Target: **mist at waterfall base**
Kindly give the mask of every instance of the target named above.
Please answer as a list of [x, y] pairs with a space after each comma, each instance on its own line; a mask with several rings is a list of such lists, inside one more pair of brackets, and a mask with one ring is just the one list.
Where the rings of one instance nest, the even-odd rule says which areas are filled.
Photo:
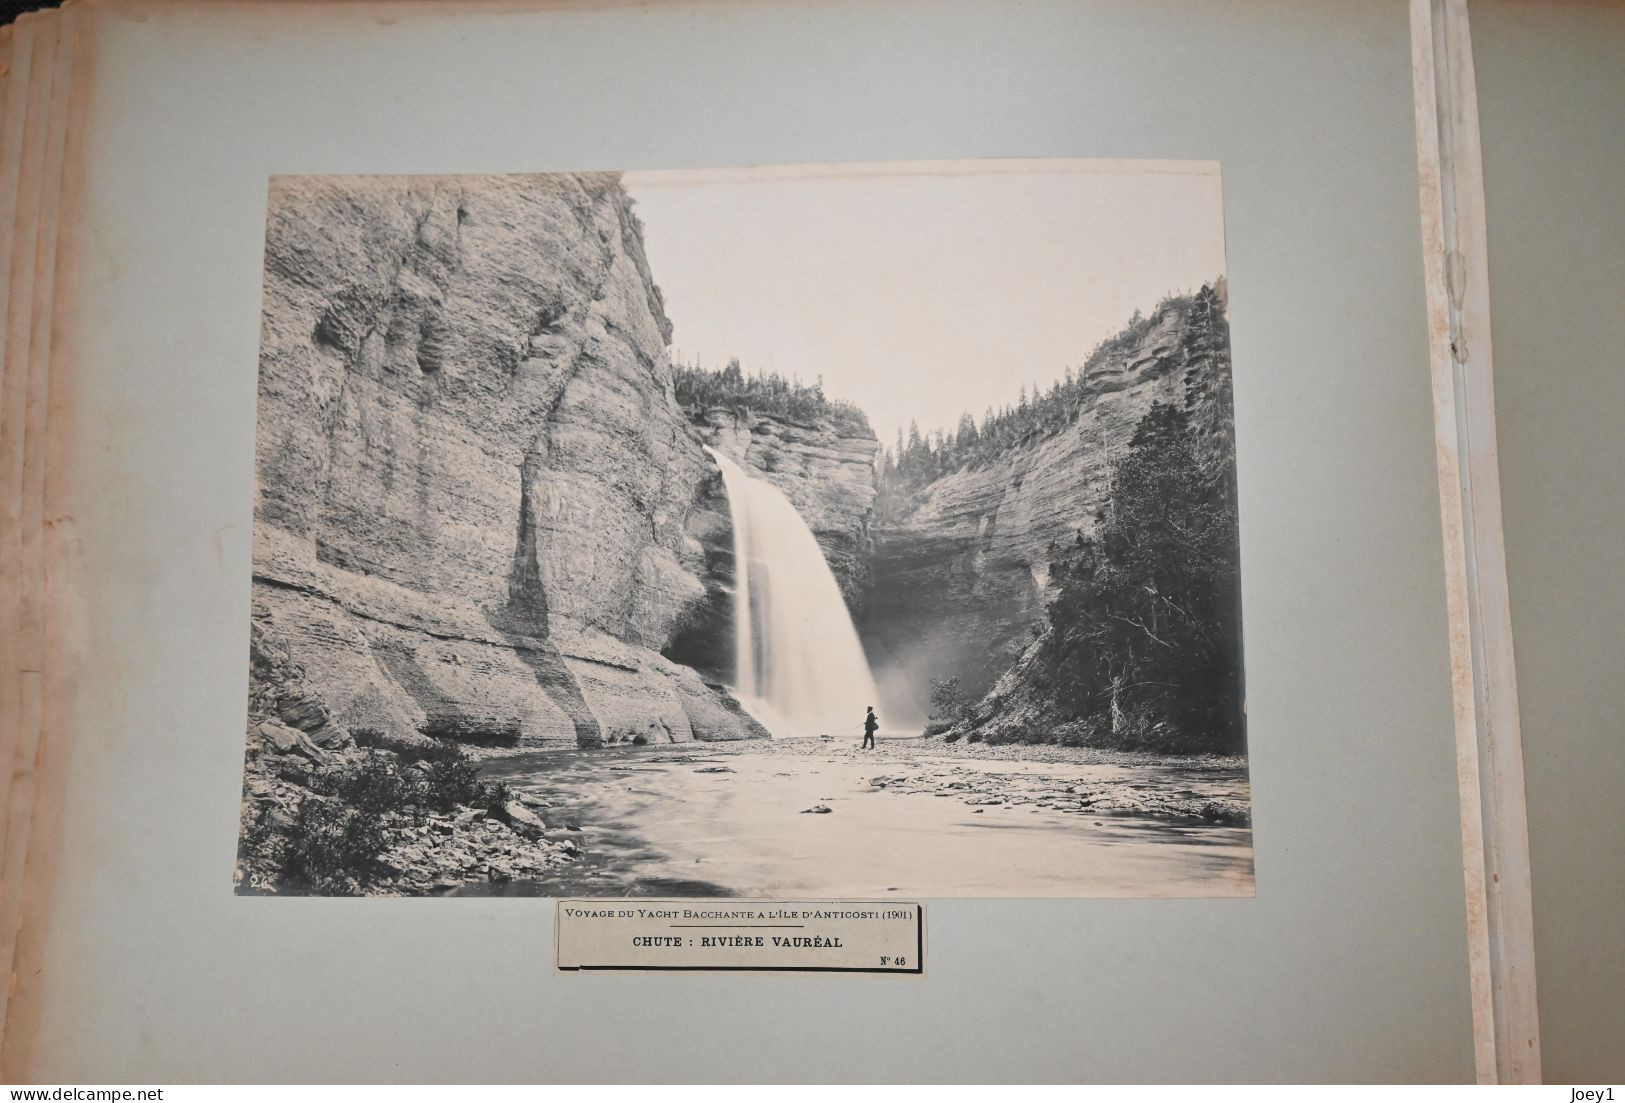
[[743, 707], [776, 737], [861, 737], [865, 706], [880, 705], [875, 681], [838, 584], [810, 528], [781, 490], [764, 480], [752, 477], [728, 456], [708, 449], [722, 471], [731, 516], [734, 558], [735, 694]]

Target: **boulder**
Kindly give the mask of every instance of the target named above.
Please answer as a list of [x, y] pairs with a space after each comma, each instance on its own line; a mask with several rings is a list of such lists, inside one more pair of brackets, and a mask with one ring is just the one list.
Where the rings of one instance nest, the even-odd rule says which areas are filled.
[[330, 712], [320, 698], [307, 692], [294, 691], [283, 694], [278, 700], [277, 714], [284, 723], [309, 735], [315, 743], [325, 748], [338, 749], [352, 745], [353, 741], [347, 729], [333, 721]]
[[278, 754], [293, 754], [302, 755], [314, 762], [327, 762], [332, 757], [328, 752], [315, 745], [306, 734], [275, 719], [267, 719], [256, 726], [255, 731], [264, 742], [266, 748]]
[[517, 832], [528, 837], [539, 838], [545, 831], [545, 824], [532, 810], [518, 800], [510, 800], [493, 810], [493, 814], [511, 827]]
[[265, 720], [257, 726], [256, 731], [275, 753], [286, 754], [294, 751], [301, 745], [301, 733], [278, 720]]

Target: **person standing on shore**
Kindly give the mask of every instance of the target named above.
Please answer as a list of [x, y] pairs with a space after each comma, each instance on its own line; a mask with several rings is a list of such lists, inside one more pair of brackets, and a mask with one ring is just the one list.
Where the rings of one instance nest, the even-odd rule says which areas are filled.
[[878, 721], [872, 705], [867, 707], [867, 711], [864, 723], [864, 737], [862, 749], [875, 749], [875, 733], [878, 728]]

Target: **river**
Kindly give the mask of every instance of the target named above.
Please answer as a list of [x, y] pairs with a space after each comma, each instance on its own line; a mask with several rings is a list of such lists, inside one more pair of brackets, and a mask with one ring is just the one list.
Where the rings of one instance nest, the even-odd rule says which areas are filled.
[[543, 797], [550, 837], [575, 838], [584, 853], [547, 880], [467, 887], [459, 893], [565, 896], [730, 896], [776, 898], [1105, 897], [1251, 896], [1253, 892], [1250, 827], [1204, 822], [1195, 815], [1147, 814], [1145, 807], [1187, 807], [1210, 799], [1246, 802], [1244, 772], [1173, 764], [1083, 764], [937, 756], [916, 740], [882, 740], [878, 753], [802, 740], [752, 746], [692, 744], [588, 750], [550, 750], [491, 759], [481, 773]]

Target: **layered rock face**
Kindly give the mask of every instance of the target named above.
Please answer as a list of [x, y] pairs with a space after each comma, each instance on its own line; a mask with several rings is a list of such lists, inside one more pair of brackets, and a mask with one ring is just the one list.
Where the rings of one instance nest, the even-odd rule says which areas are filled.
[[[1106, 495], [1109, 462], [1115, 451], [1127, 447], [1135, 428], [1153, 402], [1183, 403], [1184, 385], [1181, 346], [1187, 301], [1177, 300], [1150, 319], [1149, 331], [1129, 348], [1107, 355], [1087, 371], [1083, 396], [1064, 430], [1020, 442], [986, 466], [952, 472], [924, 487], [907, 516], [875, 526], [870, 595], [860, 629], [882, 687], [907, 687], [917, 697], [931, 676], [959, 675], [969, 696], [980, 697], [1020, 656], [1045, 616], [1052, 548], [1069, 546], [1080, 532], [1089, 533]], [[926, 701], [914, 700], [923, 713]]]
[[860, 435], [845, 434], [828, 421], [804, 424], [719, 407], [696, 413], [693, 421], [707, 444], [780, 489], [805, 520], [820, 545], [853, 614], [860, 613], [869, 591], [869, 560], [872, 553], [871, 523], [876, 495], [876, 460], [882, 447], [872, 433]]
[[725, 694], [659, 652], [703, 614], [707, 599], [705, 542], [727, 521], [719, 474], [674, 399], [665, 347], [670, 328], [645, 259], [639, 226], [615, 176], [543, 176], [276, 180], [270, 197], [260, 369], [254, 599], [256, 624], [285, 643], [337, 722], [348, 726], [499, 742], [726, 739], [765, 735]]

